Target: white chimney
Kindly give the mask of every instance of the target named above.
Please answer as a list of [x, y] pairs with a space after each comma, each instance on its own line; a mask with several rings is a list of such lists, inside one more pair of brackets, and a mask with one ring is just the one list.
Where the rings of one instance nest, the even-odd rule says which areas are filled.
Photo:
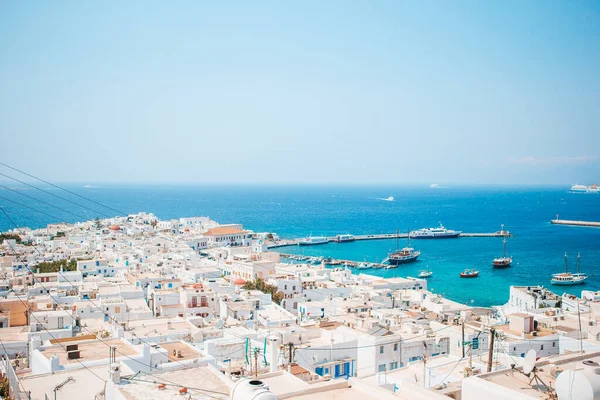
[[115, 384], [120, 384], [120, 379], [121, 381], [120, 374], [120, 367], [119, 363], [114, 363], [110, 365], [110, 368], [109, 373], [111, 381]]

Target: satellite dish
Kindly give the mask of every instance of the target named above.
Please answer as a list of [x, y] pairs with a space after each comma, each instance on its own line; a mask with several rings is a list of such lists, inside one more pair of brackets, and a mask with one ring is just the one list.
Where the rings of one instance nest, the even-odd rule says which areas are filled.
[[536, 356], [536, 351], [532, 349], [530, 349], [527, 353], [524, 360], [523, 367], [523, 373], [527, 375], [528, 375], [534, 370], [536, 362], [537, 354]]

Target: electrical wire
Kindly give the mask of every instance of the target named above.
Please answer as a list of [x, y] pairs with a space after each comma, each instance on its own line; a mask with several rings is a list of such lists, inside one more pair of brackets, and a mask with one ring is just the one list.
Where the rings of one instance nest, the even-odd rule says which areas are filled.
[[82, 209], [91, 211], [109, 218], [113, 216], [108, 215], [76, 202], [43, 189], [23, 181], [0, 172], [0, 175], [13, 180], [27, 186], [44, 193], [82, 208]]
[[77, 217], [82, 219], [85, 221], [89, 220], [89, 218], [67, 210], [47, 202], [25, 194], [19, 191], [0, 184], [0, 187], [28, 198], [40, 203], [54, 208], [64, 212], [70, 214], [77, 216]]
[[62, 218], [57, 217], [42, 211], [38, 210], [26, 205], [7, 198], [0, 196], [0, 199], [13, 203], [21, 207], [23, 207], [31, 210], [36, 212], [50, 217], [58, 221], [60, 221]]
[[78, 197], [105, 208], [115, 212], [120, 215], [127, 215], [127, 213], [118, 210], [109, 206], [107, 206], [89, 198], [67, 189], [42, 179], [19, 169], [11, 166], [4, 163], [0, 162], [0, 166], [1, 165], [15, 171], [37, 180], [47, 184], [53, 187], [64, 191], [70, 194]]

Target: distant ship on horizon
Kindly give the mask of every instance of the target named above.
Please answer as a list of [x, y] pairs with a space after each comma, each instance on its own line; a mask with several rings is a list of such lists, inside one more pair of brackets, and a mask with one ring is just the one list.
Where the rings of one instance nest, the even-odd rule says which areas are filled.
[[569, 191], [571, 193], [593, 193], [595, 194], [600, 193], [600, 188], [597, 184], [593, 184], [589, 186], [577, 184], [576, 184], [572, 186], [571, 187]]

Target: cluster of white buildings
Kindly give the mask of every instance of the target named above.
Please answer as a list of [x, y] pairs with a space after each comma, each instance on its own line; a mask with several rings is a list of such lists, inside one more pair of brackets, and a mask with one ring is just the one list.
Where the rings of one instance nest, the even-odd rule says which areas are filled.
[[[344, 269], [284, 262], [278, 253], [268, 251], [264, 237], [235, 224], [221, 225], [204, 216], [163, 221], [151, 214], [141, 213], [124, 217], [67, 225], [58, 223], [39, 230], [18, 229], [23, 245], [9, 238], [0, 244], [0, 336], [3, 354], [9, 357], [1, 366], [18, 398], [101, 398], [105, 399], [170, 398], [179, 394], [203, 399], [202, 393], [226, 393], [261, 390], [272, 398], [301, 398], [311, 392], [311, 397], [368, 398], [537, 398], [521, 385], [519, 367], [532, 348], [542, 363], [552, 364], [563, 373], [583, 360], [599, 361], [600, 355], [600, 292], [554, 293], [542, 287], [511, 287], [508, 304], [490, 309], [465, 306], [428, 291], [426, 280], [411, 278], [381, 278]], [[64, 260], [69, 267], [56, 272], [41, 271], [38, 264]], [[248, 386], [243, 377], [257, 377], [264, 385]], [[265, 284], [263, 292], [253, 286], [259, 279]], [[546, 377], [554, 385], [559, 373]]]

